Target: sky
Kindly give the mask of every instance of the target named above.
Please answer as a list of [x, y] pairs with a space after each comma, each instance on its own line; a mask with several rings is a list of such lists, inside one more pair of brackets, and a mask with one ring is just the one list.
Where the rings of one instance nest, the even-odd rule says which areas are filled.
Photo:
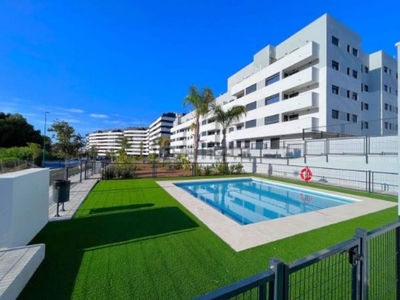
[[131, 126], [148, 126], [164, 112], [189, 112], [191, 107], [183, 107], [183, 100], [192, 84], [201, 88], [205, 86], [211, 87], [217, 97], [227, 90], [227, 78], [251, 62], [254, 54], [269, 44], [277, 45], [322, 15], [328, 13], [362, 36], [362, 49], [368, 53], [383, 50], [392, 56], [396, 55], [395, 43], [400, 41], [400, 1], [373, 1], [345, 0], [329, 1], [249, 0], [245, 1], [227, 0], [158, 0], [154, 1], [62, 0], [34, 1], [0, 0], [0, 111], [7, 113], [20, 113], [37, 129], [43, 132], [45, 123], [45, 111], [47, 128], [56, 120], [65, 120], [79, 133], [84, 134], [103, 129], [125, 128]]

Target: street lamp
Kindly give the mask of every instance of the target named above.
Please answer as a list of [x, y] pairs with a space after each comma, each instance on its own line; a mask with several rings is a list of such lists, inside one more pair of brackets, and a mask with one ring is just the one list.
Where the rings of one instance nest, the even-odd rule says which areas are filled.
[[42, 167], [45, 167], [45, 149], [46, 133], [46, 128], [47, 118], [47, 114], [51, 112], [48, 111], [45, 111], [45, 121], [44, 125], [43, 142], [43, 154], [42, 163]]

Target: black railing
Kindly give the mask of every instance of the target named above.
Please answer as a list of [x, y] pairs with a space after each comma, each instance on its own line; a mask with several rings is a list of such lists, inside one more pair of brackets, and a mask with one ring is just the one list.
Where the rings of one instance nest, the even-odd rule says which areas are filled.
[[400, 238], [400, 220], [378, 229], [370, 232], [361, 229], [357, 229], [354, 237], [346, 241], [288, 264], [276, 258], [271, 258], [269, 270], [196, 298], [198, 300], [231, 299], [265, 299], [269, 300], [320, 299], [350, 299], [354, 300], [369, 299], [400, 299], [400, 257], [399, 252]]

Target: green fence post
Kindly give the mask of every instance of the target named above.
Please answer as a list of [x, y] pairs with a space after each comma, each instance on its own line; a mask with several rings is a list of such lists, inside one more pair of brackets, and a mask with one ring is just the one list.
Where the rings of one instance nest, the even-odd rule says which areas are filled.
[[289, 290], [288, 291], [289, 287], [288, 277], [289, 279], [288, 268], [287, 266], [284, 262], [277, 258], [271, 258], [269, 262], [270, 268], [273, 271], [275, 275], [274, 283], [273, 300], [288, 300]]
[[368, 234], [366, 230], [357, 228], [354, 237], [359, 239], [359, 244], [358, 249], [359, 259], [357, 263], [357, 283], [358, 283], [360, 299], [368, 299], [369, 279], [369, 268], [368, 261], [369, 263], [368, 242]]

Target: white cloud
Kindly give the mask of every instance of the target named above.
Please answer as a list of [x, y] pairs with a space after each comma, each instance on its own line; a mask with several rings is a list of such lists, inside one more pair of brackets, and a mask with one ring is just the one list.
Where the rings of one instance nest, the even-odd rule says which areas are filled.
[[89, 115], [90, 117], [94, 118], [107, 119], [108, 117], [107, 115], [103, 114], [97, 114], [93, 113]]
[[81, 123], [81, 121], [76, 119], [64, 119], [66, 120], [62, 120], [67, 122], [70, 123]]
[[75, 108], [70, 108], [72, 109], [68, 109], [67, 111], [73, 113], [84, 113], [84, 110]]

